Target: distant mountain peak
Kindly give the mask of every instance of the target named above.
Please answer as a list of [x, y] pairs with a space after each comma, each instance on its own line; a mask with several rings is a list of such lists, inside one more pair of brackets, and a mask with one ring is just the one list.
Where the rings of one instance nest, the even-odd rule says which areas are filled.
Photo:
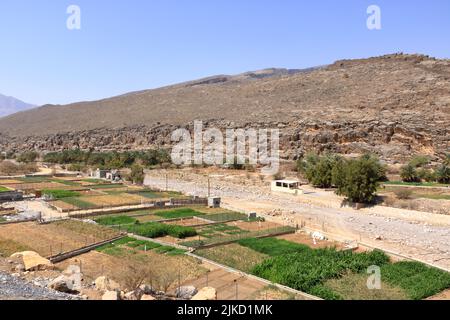
[[32, 104], [26, 103], [16, 98], [0, 94], [0, 118], [3, 117], [19, 112], [27, 110], [36, 107], [36, 106]]

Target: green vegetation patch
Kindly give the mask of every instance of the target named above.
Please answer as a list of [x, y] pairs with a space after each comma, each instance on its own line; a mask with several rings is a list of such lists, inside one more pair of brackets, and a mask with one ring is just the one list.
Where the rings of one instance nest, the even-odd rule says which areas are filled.
[[448, 184], [444, 184], [432, 182], [412, 182], [394, 181], [385, 181], [387, 182], [382, 182], [386, 185], [392, 185], [409, 186], [413, 186], [432, 187], [443, 187], [448, 186]]
[[111, 243], [103, 246], [96, 249], [96, 251], [101, 252], [106, 254], [121, 257], [119, 256], [124, 256], [127, 252], [126, 248], [130, 248], [135, 250], [144, 251], [150, 251], [154, 250], [156, 253], [163, 254], [171, 255], [172, 256], [184, 254], [186, 252], [185, 250], [174, 248], [176, 247], [165, 246], [152, 242], [143, 240], [139, 240], [134, 238], [126, 237]]
[[67, 197], [69, 198], [65, 198], [61, 199], [61, 201], [83, 210], [95, 208], [97, 207], [95, 204], [82, 200], [76, 197]]
[[5, 192], [12, 191], [7, 188], [2, 186], [0, 186], [0, 187], [0, 192]]
[[160, 217], [164, 219], [169, 219], [186, 218], [190, 217], [201, 216], [205, 214], [189, 208], [179, 208], [181, 209], [177, 209], [166, 211], [161, 211], [155, 212], [155, 215]]
[[[267, 260], [253, 268], [252, 273], [257, 276], [267, 279], [273, 282], [279, 283], [304, 292], [312, 293], [314, 287], [321, 285], [327, 280], [341, 277], [341, 276], [350, 272], [359, 273], [366, 271], [369, 266], [376, 265], [381, 266], [389, 263], [389, 257], [381, 251], [376, 250], [369, 253], [354, 253], [350, 251], [338, 251], [334, 248], [320, 249], [312, 249], [305, 247], [300, 251], [296, 253], [278, 255]], [[267, 250], [270, 252], [274, 250]]]
[[22, 177], [15, 179], [24, 183], [37, 183], [50, 182], [51, 180], [50, 178], [46, 177], [41, 177], [37, 176], [35, 177]]
[[41, 192], [45, 195], [50, 197], [54, 199], [61, 199], [65, 198], [74, 197], [80, 196], [81, 195], [77, 192], [66, 190], [44, 190]]
[[436, 294], [450, 287], [450, 273], [434, 268], [430, 267], [418, 262], [413, 262], [403, 261], [393, 264], [384, 265], [381, 269], [382, 281], [403, 288], [411, 299], [418, 300], [426, 298]]
[[338, 279], [333, 279], [326, 281], [324, 285], [313, 288], [312, 293], [328, 300], [342, 300], [340, 299], [349, 300], [408, 300], [409, 298], [405, 290], [398, 286], [392, 285], [386, 282], [381, 283], [381, 289], [376, 289], [372, 290], [367, 287], [367, 282], [369, 275], [365, 273], [356, 274], [350, 273]]
[[286, 240], [273, 238], [268, 238], [258, 239], [250, 238], [237, 241], [242, 246], [247, 247], [258, 252], [265, 254], [272, 257], [281, 255], [285, 254], [300, 253], [305, 252], [311, 250], [308, 246], [291, 242]]
[[165, 224], [161, 223], [150, 222], [148, 223], [129, 225], [123, 226], [127, 231], [138, 235], [150, 238], [157, 238], [166, 236], [170, 236], [181, 239], [197, 235], [197, 232], [194, 228], [174, 225]]
[[137, 220], [135, 218], [128, 216], [107, 216], [99, 218], [95, 219], [95, 220], [98, 224], [110, 226], [116, 225], [120, 225], [131, 224], [136, 223]]
[[89, 186], [89, 188], [94, 189], [114, 189], [123, 188], [123, 184], [100, 184], [96, 185], [93, 185]]
[[241, 213], [235, 212], [230, 212], [228, 213], [222, 213], [212, 214], [205, 216], [205, 219], [209, 220], [213, 222], [219, 222], [232, 221], [241, 220], [243, 221], [248, 219], [247, 215]]

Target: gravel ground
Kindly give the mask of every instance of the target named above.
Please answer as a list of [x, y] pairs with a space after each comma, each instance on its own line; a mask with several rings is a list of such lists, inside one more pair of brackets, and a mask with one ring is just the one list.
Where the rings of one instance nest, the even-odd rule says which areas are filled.
[[[269, 214], [274, 211], [279, 211], [280, 216], [274, 218], [291, 223], [297, 223], [305, 221], [317, 226], [326, 225], [326, 232], [331, 232], [350, 239], [362, 241], [384, 249], [390, 250], [446, 268], [450, 268], [450, 217], [446, 215], [431, 214], [398, 209], [390, 210], [384, 207], [377, 207], [365, 209], [358, 211], [333, 205], [333, 195], [326, 195], [321, 192], [316, 193], [317, 201], [306, 203], [292, 196], [278, 195], [271, 194], [269, 188], [243, 183], [239, 184], [225, 177], [219, 177], [212, 180], [212, 194], [221, 197], [224, 204], [240, 210]], [[171, 171], [169, 175], [169, 189], [193, 195], [203, 196], [207, 194], [206, 179], [203, 175], [190, 172]], [[166, 184], [164, 172], [152, 171], [147, 175], [145, 183], [149, 186], [164, 189]], [[374, 240], [378, 237], [382, 237], [382, 241]]]
[[17, 277], [1, 272], [0, 273], [0, 300], [76, 300], [80, 299], [76, 296], [61, 293], [42, 287], [36, 285], [32, 283], [29, 283]]

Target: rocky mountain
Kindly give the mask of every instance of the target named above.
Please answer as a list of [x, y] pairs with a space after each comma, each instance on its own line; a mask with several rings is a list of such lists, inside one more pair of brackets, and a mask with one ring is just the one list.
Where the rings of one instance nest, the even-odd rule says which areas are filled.
[[178, 127], [192, 128], [193, 120], [204, 120], [208, 126], [216, 126], [222, 129], [248, 127], [279, 128], [282, 135], [282, 153], [285, 158], [295, 158], [308, 150], [329, 151], [347, 154], [374, 152], [386, 160], [401, 161], [415, 154], [426, 154], [437, 158], [450, 151], [450, 60], [440, 60], [421, 55], [394, 54], [366, 59], [337, 61], [332, 65], [304, 70], [270, 69], [233, 76], [217, 76], [158, 89], [142, 91], [93, 102], [84, 102], [62, 106], [49, 105], [0, 119], [0, 147], [13, 150], [31, 149], [48, 150], [59, 150], [64, 148], [125, 149], [142, 149], [157, 145], [169, 145], [171, 132]]
[[35, 107], [34, 105], [26, 103], [17, 99], [13, 97], [10, 97], [0, 94], [0, 118], [9, 115]]

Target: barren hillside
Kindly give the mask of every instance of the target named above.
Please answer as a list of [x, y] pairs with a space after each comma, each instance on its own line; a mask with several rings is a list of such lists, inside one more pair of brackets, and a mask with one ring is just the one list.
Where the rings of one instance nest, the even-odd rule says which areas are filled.
[[170, 131], [179, 126], [190, 126], [193, 120], [208, 120], [210, 125], [217, 125], [221, 127], [279, 127], [283, 136], [282, 145], [285, 157], [293, 158], [308, 149], [327, 150], [343, 153], [375, 152], [387, 159], [402, 159], [416, 153], [438, 156], [450, 151], [450, 61], [433, 59], [425, 56], [399, 54], [367, 59], [339, 61], [330, 66], [305, 71], [272, 69], [235, 76], [219, 76], [163, 88], [132, 93], [99, 101], [78, 103], [64, 106], [46, 106], [0, 119], [0, 146], [7, 149], [32, 149], [51, 150], [74, 147], [108, 149], [145, 148], [155, 144], [162, 145], [170, 142]]

